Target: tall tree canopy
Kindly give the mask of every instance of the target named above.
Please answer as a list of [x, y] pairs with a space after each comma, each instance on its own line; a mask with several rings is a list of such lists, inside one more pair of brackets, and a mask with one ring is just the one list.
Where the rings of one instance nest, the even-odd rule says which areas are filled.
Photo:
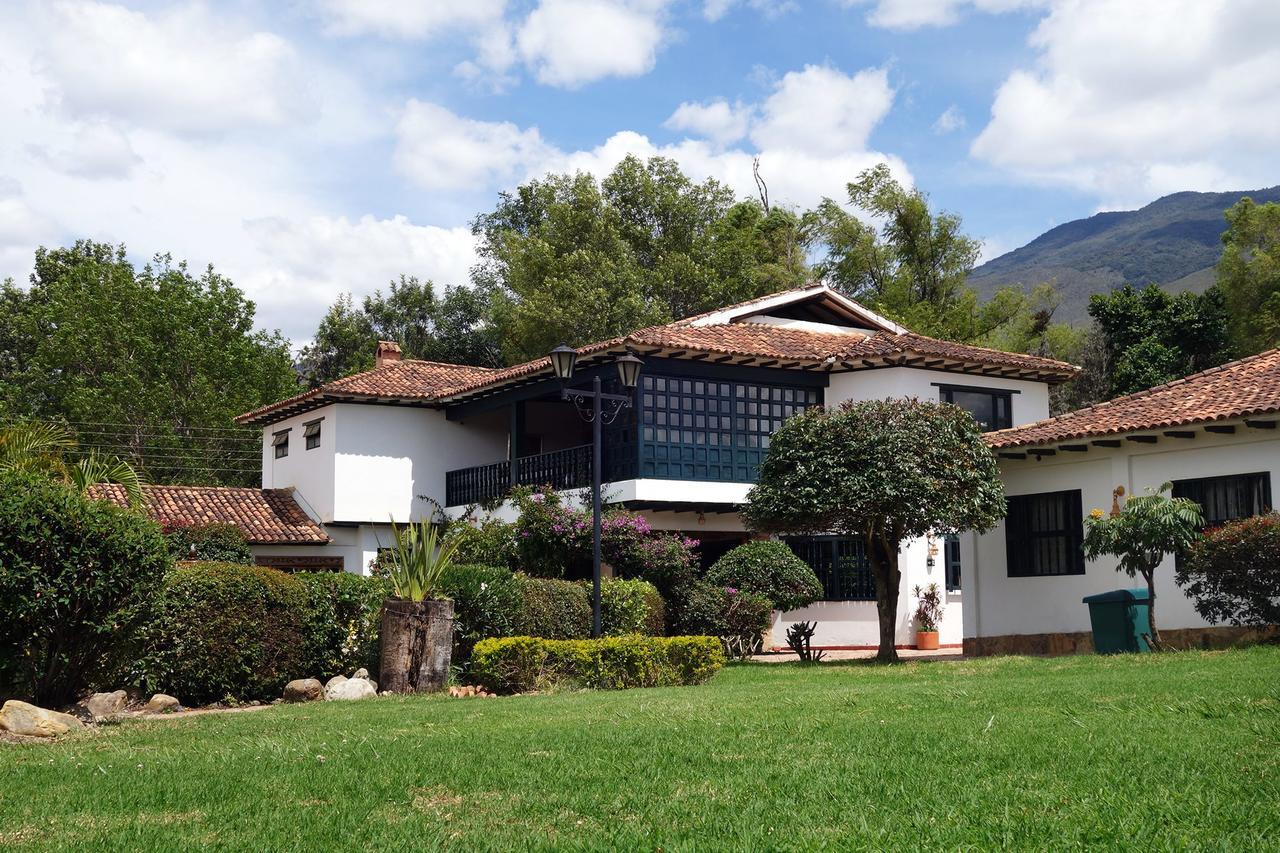
[[8, 417], [64, 422], [73, 426], [81, 447], [120, 455], [154, 482], [257, 483], [260, 475], [260, 446], [255, 432], [234, 428], [236, 414], [295, 393], [297, 385], [288, 342], [279, 334], [253, 330], [255, 307], [234, 284], [210, 268], [198, 277], [163, 254], [138, 271], [127, 261], [124, 248], [81, 240], [70, 248], [38, 249], [30, 287], [24, 291], [8, 280], [0, 288], [0, 410]]
[[875, 578], [880, 632], [879, 660], [896, 660], [895, 639], [900, 580], [899, 553], [904, 542], [923, 535], [988, 530], [1005, 514], [1004, 496], [995, 458], [983, 440], [977, 424], [968, 413], [950, 404], [893, 399], [853, 403], [849, 401], [832, 410], [812, 409], [788, 419], [775, 434], [742, 514], [753, 529], [773, 533], [834, 533], [861, 539]]
[[477, 217], [471, 227], [479, 239], [480, 263], [474, 273], [477, 284], [492, 295], [492, 315], [506, 360], [517, 361], [541, 356], [559, 343], [582, 344], [805, 283], [807, 276], [804, 232], [796, 215], [752, 201], [735, 202], [732, 192], [714, 179], [695, 184], [670, 159], [652, 158], [647, 163], [629, 155], [602, 182], [587, 174], [551, 175], [502, 194], [495, 210]]
[[980, 255], [981, 243], [963, 233], [960, 216], [945, 212], [933, 213], [923, 191], [905, 188], [893, 178], [887, 166], [882, 164], [861, 173], [847, 188], [848, 203], [873, 221], [866, 221], [828, 197], [806, 218], [826, 248], [826, 257], [816, 266], [820, 276], [862, 303], [917, 332], [959, 341], [980, 343], [1007, 324], [1030, 314], [1027, 298], [1012, 288], [1002, 290], [986, 303], [980, 303], [975, 291], [966, 285], [966, 277]]
[[485, 293], [471, 288], [450, 286], [438, 297], [430, 281], [420, 282], [417, 278], [403, 276], [391, 283], [387, 294], [379, 290], [364, 299], [358, 310], [349, 294], [340, 295], [322, 320], [312, 343], [301, 351], [301, 369], [312, 386], [373, 367], [376, 341], [393, 340], [400, 344], [405, 357], [482, 366], [499, 366], [501, 357], [492, 325], [487, 319], [488, 305]]
[[1245, 197], [1226, 212], [1228, 227], [1222, 238], [1224, 249], [1217, 268], [1217, 279], [1230, 315], [1230, 326], [1233, 343], [1241, 355], [1256, 353], [1280, 345], [1280, 204], [1272, 202], [1260, 205]]
[[1085, 366], [1105, 373], [1108, 398], [1148, 388], [1224, 363], [1233, 357], [1228, 334], [1229, 321], [1223, 293], [1215, 287], [1199, 295], [1189, 292], [1171, 295], [1154, 284], [1140, 289], [1126, 285], [1108, 294], [1096, 294], [1091, 297], [1088, 310], [1094, 321], [1101, 356], [1100, 363]]

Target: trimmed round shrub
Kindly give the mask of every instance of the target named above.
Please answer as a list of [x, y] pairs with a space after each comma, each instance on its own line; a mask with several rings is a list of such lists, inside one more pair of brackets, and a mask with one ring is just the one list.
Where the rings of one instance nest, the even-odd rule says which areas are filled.
[[521, 585], [514, 573], [505, 568], [482, 565], [453, 564], [446, 568], [441, 579], [441, 585], [446, 595], [454, 601], [454, 629], [455, 643], [453, 656], [455, 663], [464, 664], [470, 659], [475, 644], [483, 638], [511, 636], [520, 622], [524, 598]]
[[768, 599], [774, 609], [785, 611], [797, 609], [820, 599], [823, 594], [822, 586], [814, 571], [783, 542], [774, 540], [754, 540], [735, 547], [715, 562], [706, 575], [707, 582], [716, 586], [731, 588], [762, 595]]
[[160, 527], [137, 513], [88, 498], [75, 490], [37, 474], [0, 473], [0, 692], [31, 698], [39, 705], [56, 706], [71, 702], [118, 663], [118, 656], [130, 654], [137, 629], [147, 620], [147, 608], [161, 584], [170, 562]]
[[253, 564], [253, 556], [243, 532], [235, 525], [223, 523], [207, 523], [175, 527], [167, 530], [165, 536], [169, 551], [174, 560], [182, 561], [224, 562], [242, 564]]
[[[603, 579], [601, 587], [601, 610], [602, 632], [607, 636], [634, 634], [660, 636], [665, 633], [665, 602], [654, 585], [643, 580]], [[586, 580], [585, 585], [590, 601], [591, 583]]]
[[589, 591], [581, 584], [557, 579], [534, 578], [517, 573], [516, 577], [521, 594], [521, 604], [513, 634], [552, 639], [580, 639], [589, 637], [592, 617]]
[[516, 637], [484, 640], [476, 646], [472, 674], [477, 683], [494, 692], [507, 693], [566, 688], [610, 689], [701, 684], [724, 666], [725, 657], [719, 641], [712, 637], [648, 637], [632, 635], [588, 640], [549, 640], [531, 637]]
[[1176, 581], [1193, 600], [1196, 611], [1209, 622], [1248, 626], [1280, 625], [1280, 514], [1272, 513], [1225, 524], [1209, 531], [1194, 545], [1176, 573]]
[[178, 567], [168, 574], [158, 604], [158, 616], [150, 631], [150, 653], [146, 658], [143, 679], [146, 688], [172, 694], [186, 704], [205, 704], [225, 700], [269, 700], [278, 697], [288, 680], [307, 676], [305, 620], [309, 602], [307, 586], [300, 579], [271, 568], [220, 563], [191, 563]]
[[367, 668], [376, 680], [379, 666], [379, 635], [383, 602], [390, 594], [390, 583], [386, 578], [361, 576], [345, 572], [299, 572], [291, 575], [305, 587], [307, 599], [302, 621], [305, 642], [299, 677], [316, 677], [324, 680], [334, 675], [347, 675], [360, 668]]
[[670, 605], [671, 619], [669, 627], [672, 633], [680, 635], [707, 635], [719, 637], [727, 646], [736, 650], [753, 650], [771, 623], [771, 602], [761, 595], [699, 582], [684, 589], [680, 597]]

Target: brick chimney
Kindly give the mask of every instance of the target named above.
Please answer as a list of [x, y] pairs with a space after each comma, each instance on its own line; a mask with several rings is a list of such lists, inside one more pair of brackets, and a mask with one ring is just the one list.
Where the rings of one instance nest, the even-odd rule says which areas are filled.
[[380, 368], [392, 363], [401, 361], [401, 347], [395, 341], [379, 341], [375, 353], [375, 367]]

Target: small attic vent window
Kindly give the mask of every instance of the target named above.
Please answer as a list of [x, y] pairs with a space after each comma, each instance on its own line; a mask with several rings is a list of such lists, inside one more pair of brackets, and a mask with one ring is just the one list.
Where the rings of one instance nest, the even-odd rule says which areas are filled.
[[305, 446], [307, 450], [315, 449], [319, 447], [321, 439], [321, 421], [324, 419], [320, 419], [306, 423], [304, 427]]
[[274, 458], [280, 458], [287, 457], [288, 453], [289, 430], [285, 430], [274, 434], [272, 440], [272, 444], [274, 447]]

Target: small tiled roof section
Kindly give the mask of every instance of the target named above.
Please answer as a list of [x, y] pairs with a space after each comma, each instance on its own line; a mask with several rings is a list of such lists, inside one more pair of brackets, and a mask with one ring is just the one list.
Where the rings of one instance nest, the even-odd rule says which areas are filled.
[[[295, 499], [291, 489], [261, 489], [236, 487], [147, 485], [143, 487], [145, 508], [150, 517], [165, 527], [177, 527], [209, 523], [233, 524], [241, 530], [250, 544], [322, 545], [331, 541], [322, 527], [305, 514]], [[128, 504], [124, 489], [116, 484], [96, 484], [89, 490], [92, 497], [122, 505]]]
[[1280, 412], [1280, 348], [1217, 367], [1159, 386], [1031, 424], [986, 434], [987, 444], [996, 449], [1043, 445], [1056, 442], [1244, 418]]
[[375, 400], [380, 399], [428, 401], [496, 372], [490, 368], [417, 360], [405, 360], [392, 363], [330, 382], [313, 389], [245, 413], [235, 418], [238, 424], [252, 424], [268, 422], [309, 410], [336, 400]]

